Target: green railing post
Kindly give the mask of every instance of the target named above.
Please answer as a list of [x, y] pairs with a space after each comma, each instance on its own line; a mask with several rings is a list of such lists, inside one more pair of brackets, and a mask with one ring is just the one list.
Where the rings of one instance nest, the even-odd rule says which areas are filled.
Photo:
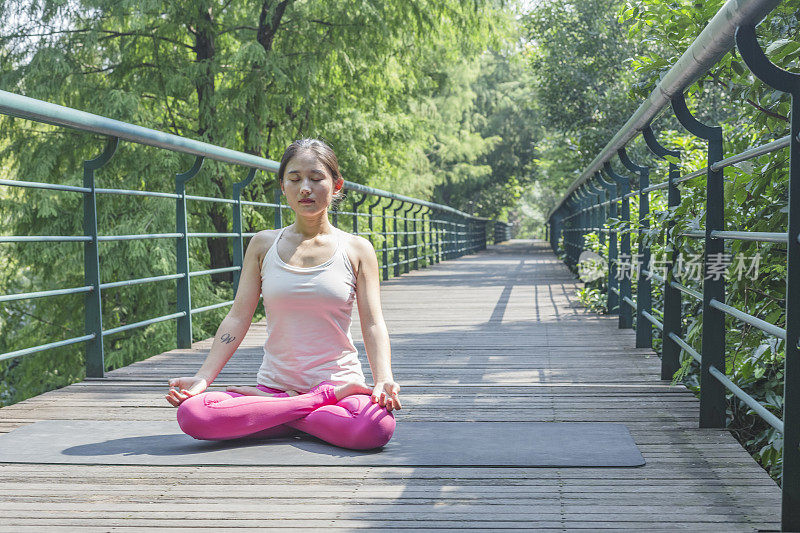
[[[601, 246], [605, 245], [606, 239], [606, 234], [604, 230], [605, 223], [608, 218], [608, 204], [602, 206], [598, 213], [598, 222], [599, 242]], [[611, 198], [607, 185], [604, 181], [600, 172], [595, 173], [595, 178], [599, 187], [599, 191], [603, 194], [602, 198], [598, 196], [598, 202], [604, 204], [610, 200]]]
[[589, 226], [587, 229], [587, 234], [596, 232], [599, 225], [599, 218], [600, 213], [599, 209], [600, 199], [600, 190], [590, 181], [586, 181], [586, 188], [589, 193]]
[[[645, 238], [644, 233], [649, 230], [649, 193], [642, 191], [649, 186], [649, 167], [639, 165], [630, 160], [625, 149], [621, 147], [618, 152], [621, 161], [627, 169], [639, 175], [639, 216], [638, 220], [640, 229], [638, 233], [637, 257], [645, 269], [649, 269], [651, 261], [651, 247], [644, 244]], [[644, 313], [652, 314], [651, 279], [649, 275], [642, 275], [640, 269], [636, 269], [638, 277], [637, 284], [636, 333], [636, 348], [652, 348], [652, 323], [644, 317]]]
[[564, 249], [565, 261], [569, 267], [574, 265], [573, 256], [575, 227], [574, 216], [576, 209], [574, 202], [574, 197], [570, 197], [565, 203], [565, 209], [566, 213], [564, 218], [565, 222], [563, 231], [564, 233]]
[[725, 427], [726, 406], [725, 389], [724, 385], [710, 374], [709, 368], [713, 365], [720, 373], [726, 373], [725, 354], [725, 317], [722, 311], [710, 305], [712, 299], [725, 304], [725, 275], [716, 276], [709, 274], [712, 257], [721, 258], [724, 251], [724, 240], [720, 238], [711, 238], [711, 231], [724, 231], [724, 182], [722, 170], [712, 170], [712, 165], [723, 158], [723, 142], [721, 127], [710, 127], [699, 122], [687, 108], [684, 96], [682, 92], [672, 97], [672, 108], [680, 124], [694, 135], [708, 141], [707, 161], [706, 210], [703, 297], [702, 362], [701, 367], [700, 402], [700, 428], [718, 428]]
[[622, 184], [618, 189], [623, 197], [621, 201], [621, 217], [624, 223], [624, 229], [620, 239], [620, 254], [625, 257], [629, 263], [627, 275], [623, 276], [620, 282], [620, 301], [619, 328], [630, 329], [633, 327], [633, 309], [624, 299], [632, 299], [632, 281], [635, 270], [634, 265], [635, 259], [632, 254], [631, 243], [631, 234], [632, 228], [630, 220], [630, 198], [624, 197], [630, 193], [630, 178], [617, 174], [618, 182]]
[[[670, 256], [666, 265], [666, 273], [663, 288], [663, 297], [664, 301], [663, 316], [661, 375], [661, 380], [671, 380], [676, 372], [680, 367], [680, 356], [681, 348], [669, 335], [673, 333], [680, 337], [682, 336], [681, 317], [681, 292], [670, 284], [676, 280], [674, 269], [678, 254], [678, 237], [672, 234], [675, 225], [674, 221], [670, 221], [667, 226], [666, 243]], [[649, 124], [642, 131], [643, 137], [650, 151], [658, 157], [665, 159], [668, 157], [677, 158], [681, 155], [679, 151], [670, 150], [659, 144]], [[674, 161], [668, 161], [668, 205], [670, 209], [680, 205], [680, 192], [675, 181], [679, 176], [679, 167]]]
[[274, 215], [274, 227], [275, 229], [283, 227], [282, 208], [282, 192], [278, 183], [274, 191], [274, 204], [276, 205]]
[[447, 252], [448, 248], [447, 237], [447, 216], [444, 211], [440, 211], [439, 216], [438, 223], [437, 223], [440, 236], [440, 255], [439, 262], [443, 261], [447, 259]]
[[401, 269], [402, 274], [410, 271], [410, 249], [408, 235], [409, 234], [408, 227], [408, 218], [412, 210], [416, 208], [415, 204], [410, 204], [403, 213], [403, 265]]
[[584, 247], [584, 236], [586, 199], [584, 193], [584, 187], [582, 186], [575, 193], [577, 214], [574, 218], [576, 223], [575, 240], [575, 246], [573, 250], [574, 256], [574, 262], [576, 266], [579, 261], [580, 255]]
[[446, 241], [445, 243], [446, 233], [444, 213], [440, 210], [438, 218], [436, 220], [436, 229], [438, 237], [437, 240], [437, 263], [439, 263], [445, 258], [446, 248]]
[[187, 218], [185, 184], [198, 173], [202, 167], [204, 158], [198, 155], [193, 165], [187, 172], [176, 174], [175, 183], [175, 192], [179, 196], [176, 201], [176, 232], [183, 235], [177, 239], [176, 248], [177, 273], [183, 276], [177, 280], [177, 312], [182, 312], [183, 316], [177, 318], [177, 348], [191, 348], [192, 338], [191, 296], [190, 283], [190, 271], [188, 247], [188, 223]]
[[586, 183], [584, 189], [585, 199], [584, 201], [585, 205], [583, 237], [582, 242], [582, 250], [588, 250], [588, 246], [586, 238], [589, 234], [593, 232], [595, 215], [596, 199], [597, 198], [589, 183]]
[[554, 253], [558, 253], [559, 242], [563, 233], [564, 206], [559, 206], [553, 214], [551, 219], [550, 240], [551, 248]]
[[[607, 305], [609, 314], [619, 313], [619, 296], [617, 292], [619, 285], [619, 281], [617, 277], [618, 238], [616, 229], [609, 229], [608, 259]], [[617, 218], [617, 187], [615, 181], [607, 182], [603, 179], [600, 173], [600, 182], [607, 191], [609, 196], [608, 218]]]
[[414, 218], [412, 222], [413, 226], [413, 234], [414, 256], [413, 263], [414, 261], [414, 269], [418, 269], [419, 267], [420, 251], [418, 246], [419, 242], [417, 223], [417, 214], [423, 209], [424, 205], [420, 205], [415, 209], [411, 213]]
[[769, 61], [759, 46], [753, 26], [742, 26], [737, 29], [735, 36], [737, 46], [743, 59], [754, 75], [771, 87], [791, 95], [790, 130], [790, 161], [788, 207], [786, 302], [786, 328], [784, 381], [782, 503], [781, 527], [783, 531], [800, 531], [800, 346], [800, 247], [800, 140], [800, 75], [781, 69]]
[[[384, 240], [383, 249], [383, 258], [385, 267], [383, 274], [383, 280], [389, 280], [389, 259], [388, 255], [389, 243], [388, 222], [386, 214], [387, 210], [393, 205], [396, 200], [392, 198], [390, 203], [382, 207], [382, 216]], [[396, 238], [393, 238], [391, 242], [396, 243]]]
[[[377, 248], [374, 241], [373, 239], [374, 231], [374, 217], [373, 210], [382, 200], [382, 196], [377, 196], [375, 202], [368, 205], [369, 221], [369, 241], [373, 244], [373, 248]], [[385, 258], [384, 256], [384, 263], [380, 267], [381, 270], [385, 270], [386, 267]], [[385, 243], [385, 234], [382, 239]], [[376, 257], [377, 255], [377, 249], [376, 250]]]
[[448, 244], [448, 250], [446, 255], [446, 259], [449, 260], [456, 257], [459, 243], [458, 226], [457, 217], [453, 214], [448, 212], [447, 216], [449, 229]]
[[432, 209], [428, 206], [426, 206], [425, 211], [422, 215], [422, 221], [421, 225], [422, 229], [422, 240], [423, 246], [422, 248], [426, 266], [431, 264], [431, 259], [430, 258], [432, 246], [431, 247], [432, 242], [431, 237], [432, 233], [431, 220]]
[[617, 271], [620, 262], [619, 257], [625, 257], [629, 263], [627, 275], [623, 274], [619, 280], [619, 292], [618, 309], [619, 315], [618, 328], [623, 329], [628, 329], [632, 327], [632, 308], [623, 300], [626, 298], [630, 299], [632, 290], [631, 276], [633, 259], [631, 254], [630, 239], [630, 210], [629, 199], [624, 197], [631, 192], [629, 179], [616, 173], [612, 168], [609, 162], [605, 162], [604, 167], [607, 173], [616, 183], [616, 193], [621, 199], [620, 217], [623, 224], [620, 232], [619, 243], [619, 253], [617, 257]]
[[109, 137], [102, 153], [93, 159], [84, 162], [83, 187], [92, 190], [83, 194], [84, 215], [83, 224], [84, 236], [92, 238], [84, 244], [84, 271], [85, 285], [93, 287], [91, 291], [85, 294], [84, 308], [85, 334], [90, 334], [94, 337], [87, 341], [85, 347], [85, 366], [86, 376], [100, 378], [104, 376], [104, 360], [102, 306], [100, 283], [99, 256], [95, 183], [95, 172], [108, 163], [113, 156], [118, 145], [118, 137]]
[[353, 233], [357, 236], [359, 233], [358, 214], [358, 207], [365, 202], [368, 197], [367, 195], [362, 193], [360, 198], [357, 202], [354, 198], [352, 201], [352, 206], [353, 212], [352, 217], [353, 217], [352, 221]]
[[248, 173], [247, 177], [242, 181], [233, 184], [233, 190], [232, 199], [234, 200], [233, 209], [233, 231], [238, 234], [233, 240], [233, 265], [239, 268], [233, 272], [233, 290], [234, 298], [238, 291], [238, 286], [242, 271], [244, 249], [242, 231], [242, 225], [241, 192], [245, 187], [251, 183], [257, 171], [255, 168], [251, 168]]
[[462, 231], [460, 217], [456, 214], [452, 214], [453, 223], [453, 227], [454, 241], [452, 253], [452, 258], [456, 258], [461, 255], [462, 243]]
[[398, 277], [401, 273], [400, 254], [401, 243], [400, 242], [400, 233], [399, 228], [398, 213], [404, 206], [404, 202], [401, 200], [399, 206], [393, 210], [393, 221], [394, 243], [394, 277]]

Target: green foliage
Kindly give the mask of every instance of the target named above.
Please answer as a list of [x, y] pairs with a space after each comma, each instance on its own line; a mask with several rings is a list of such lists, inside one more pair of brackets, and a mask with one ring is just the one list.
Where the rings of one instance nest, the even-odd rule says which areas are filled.
[[[623, 124], [723, 5], [723, 0], [700, 3], [693, 1], [630, 0], [622, 2], [596, 0], [591, 2], [562, 1], [537, 4], [525, 20], [529, 38], [529, 57], [537, 90], [535, 106], [541, 106], [544, 133], [536, 161], [537, 178], [544, 185], [527, 193], [525, 212], [531, 216], [548, 212]], [[727, 156], [788, 135], [789, 97], [756, 81], [734, 49], [687, 90], [687, 104], [702, 122], [722, 125]], [[786, 232], [788, 154], [784, 149], [725, 169], [725, 218], [727, 230], [774, 232]], [[726, 373], [743, 389], [780, 417], [782, 413], [784, 343], [730, 317], [726, 318]], [[726, 254], [761, 257], [757, 278], [729, 276], [726, 288], [726, 303], [781, 327], [785, 324], [786, 245], [730, 240], [726, 242]], [[667, 209], [665, 191], [650, 193], [651, 228], [640, 237], [651, 246], [653, 257], [665, 257], [672, 250], [667, 240], [669, 224], [675, 225], [671, 235], [705, 227], [705, 176], [681, 184], [681, 206]], [[781, 2], [757, 29], [769, 59], [788, 71], [800, 73], [800, 1]], [[728, 427], [771, 475], [780, 482], [781, 437], [739, 400], [729, 394]], [[668, 112], [654, 123], [660, 143], [680, 151], [679, 163], [683, 174], [705, 167], [706, 143], [688, 134]], [[700, 352], [702, 332], [702, 305], [684, 294], [682, 301], [683, 338]], [[639, 136], [626, 148], [633, 161], [650, 167], [653, 183], [666, 180], [667, 162], [653, 158]], [[639, 242], [638, 205], [632, 198], [630, 223], [609, 219], [605, 225], [631, 237], [631, 247], [635, 254]], [[673, 378], [699, 393], [699, 368], [692, 358], [683, 353], [681, 368]], [[702, 253], [702, 240], [679, 237], [676, 250], [685, 257]], [[601, 302], [606, 282], [580, 290], [580, 299], [590, 306]], [[653, 283], [653, 314], [662, 319], [663, 293], [659, 283]], [[701, 292], [702, 282], [684, 276], [678, 281]], [[598, 236], [589, 234], [586, 246], [593, 250]], [[612, 165], [620, 174], [629, 175], [614, 158]], [[662, 343], [657, 335], [653, 343], [658, 351]]]
[[[500, 215], [515, 202], [531, 155], [530, 130], [506, 124], [528, 98], [517, 76], [522, 69], [515, 46], [516, 23], [504, 3], [415, 0], [360, 3], [333, 1], [190, 2], [81, 0], [75, 2], [0, 0], [0, 15], [6, 23], [0, 31], [0, 86], [5, 90], [147, 127], [275, 159], [292, 140], [304, 136], [322, 137], [335, 148], [345, 179], [410, 196], [449, 200], [452, 206], [488, 216]], [[0, 119], [0, 170], [2, 178], [82, 185], [82, 162], [102, 150], [103, 138], [2, 115]], [[83, 244], [19, 243], [0, 247], [0, 294], [83, 286]], [[0, 353], [83, 335], [83, 294], [4, 303], [0, 308]], [[82, 235], [82, 194], [3, 187], [0, 194], [3, 233], [14, 235]], [[79, 344], [0, 362], [0, 403], [11, 403], [83, 377], [82, 348]], [[97, 187], [174, 192], [174, 175], [191, 167], [193, 158], [123, 141], [111, 163], [97, 173]], [[175, 204], [171, 199], [100, 194], [98, 198], [98, 226], [100, 235], [175, 232]], [[102, 283], [174, 273], [174, 240], [101, 242]], [[106, 329], [175, 312], [174, 280], [104, 290], [103, 322]], [[105, 337], [107, 371], [170, 349], [176, 344], [174, 320]], [[230, 199], [233, 183], [245, 178], [246, 169], [207, 160], [201, 172], [187, 184], [187, 194]], [[222, 237], [190, 239], [190, 266], [193, 271], [233, 266], [230, 242]], [[229, 204], [189, 201], [189, 232], [232, 232]], [[195, 308], [233, 299], [230, 272], [192, 278], [192, 304]], [[275, 177], [261, 173], [243, 192], [243, 200], [274, 201]], [[227, 307], [194, 315], [194, 339], [212, 337]], [[252, 232], [273, 226], [274, 208], [244, 208], [243, 231]], [[284, 213], [283, 224], [291, 223], [290, 213]], [[351, 222], [341, 216], [340, 228]]]
[[533, 9], [522, 18], [526, 37], [525, 55], [530, 69], [533, 98], [531, 103], [542, 140], [538, 143], [534, 168], [538, 186], [527, 188], [522, 196], [520, 209], [528, 218], [529, 231], [541, 234], [546, 217], [565, 189], [572, 183], [632, 113], [638, 104], [626, 95], [633, 80], [633, 72], [624, 64], [642, 45], [637, 37], [628, 38], [625, 24], [618, 22], [619, 0], [590, 0], [581, 2], [565, 1], [537, 3]]
[[[707, 2], [640, 0], [614, 4], [612, 11], [628, 36], [624, 42], [639, 41], [639, 49], [628, 46], [629, 58], [618, 77], [595, 66], [590, 58], [571, 56], [577, 64], [565, 67], [571, 73], [589, 71], [595, 76], [620, 82], [617, 88], [635, 108], [652, 91], [659, 78], [676, 62], [724, 2], [720, 0]], [[735, 51], [727, 54], [688, 90], [687, 103], [702, 122], [723, 126], [726, 155], [732, 155], [788, 134], [789, 96], [766, 87], [752, 76]], [[725, 169], [725, 222], [727, 230], [771, 232], [786, 231], [788, 155], [784, 149]], [[726, 319], [726, 373], [744, 390], [780, 417], [782, 413], [784, 343], [730, 317]], [[785, 327], [786, 245], [727, 240], [725, 252], [732, 256], [760, 257], [757, 278], [737, 277], [730, 268], [726, 286], [726, 303], [778, 326]], [[680, 184], [682, 205], [667, 209], [665, 190], [651, 193], [651, 227], [641, 238], [651, 246], [653, 256], [665, 257], [671, 250], [669, 243], [678, 233], [705, 227], [705, 179], [704, 175]], [[748, 408], [729, 393], [728, 427], [775, 479], [780, 481], [780, 455], [783, 443], [779, 435]], [[799, 72], [800, 2], [781, 3], [757, 29], [770, 59], [788, 71]], [[630, 114], [626, 112], [607, 123], [608, 130], [589, 146], [573, 141], [565, 146], [586, 146], [586, 150], [560, 148], [540, 166], [548, 175], [559, 176], [565, 169], [574, 170], [562, 192], [626, 121]], [[705, 167], [706, 143], [687, 134], [667, 112], [654, 125], [660, 143], [681, 151], [679, 162], [683, 174]], [[682, 299], [682, 338], [700, 352], [703, 320], [701, 303], [685, 295]], [[651, 167], [651, 179], [656, 182], [666, 180], [667, 164], [648, 153], [640, 137], [627, 147], [632, 160]], [[574, 104], [563, 108], [566, 119], [553, 125], [558, 134], [572, 138], [587, 128], [593, 136], [592, 126], [571, 127], [587, 114]], [[673, 378], [699, 393], [699, 367], [687, 353], [683, 353], [682, 366]], [[633, 200], [630, 223], [612, 219], [606, 225], [631, 235], [632, 250], [636, 250], [639, 238], [638, 209]], [[677, 238], [677, 250], [683, 257], [702, 256], [702, 239]], [[593, 103], [601, 110], [619, 110], [620, 100], [600, 94]], [[659, 319], [664, 297], [659, 283], [653, 283], [653, 312]], [[570, 3], [560, 3], [543, 9], [557, 14], [566, 5], [573, 18], [584, 8]], [[702, 293], [702, 282], [684, 274], [678, 281]], [[580, 294], [589, 304], [600, 295], [589, 288]], [[560, 71], [550, 64], [542, 68], [556, 78]], [[589, 38], [581, 32], [589, 23], [577, 24], [578, 38]], [[555, 37], [563, 30], [559, 26], [546, 35]], [[558, 88], [562, 91], [580, 91], [580, 87]], [[661, 348], [661, 340], [656, 338], [655, 349]], [[614, 160], [613, 165], [621, 174], [620, 165]]]
[[[701, 120], [723, 126], [726, 154], [732, 155], [788, 134], [789, 96], [773, 90], [754, 78], [735, 52], [729, 53], [690, 89], [687, 101]], [[641, 77], [641, 82], [631, 88], [634, 97], [648, 95], [657, 80], [678, 58], [722, 5], [721, 1], [698, 4], [691, 2], [663, 3], [646, 0], [628, 3], [620, 18], [630, 22], [630, 34], [658, 44], [649, 55], [636, 57], [631, 63]], [[782, 150], [725, 169], [725, 222], [727, 230], [778, 232], [786, 231], [788, 154]], [[726, 345], [727, 373], [735, 383], [779, 417], [782, 413], [784, 343], [728, 316], [726, 320]], [[781, 244], [726, 240], [726, 254], [761, 257], [757, 278], [729, 276], [726, 285], [726, 300], [728, 304], [781, 327], [785, 327], [786, 246]], [[729, 394], [728, 427], [773, 477], [780, 482], [782, 438], [748, 407]], [[798, 72], [800, 26], [797, 1], [780, 4], [758, 28], [768, 55], [773, 62], [792, 72]], [[675, 221], [675, 232], [705, 227], [705, 181], [700, 177], [681, 186], [682, 204], [672, 211], [659, 213], [660, 239], [666, 237], [666, 222]], [[705, 167], [704, 143], [669, 126], [658, 135], [663, 141], [681, 149], [681, 159], [686, 172]], [[701, 343], [702, 315], [699, 302], [683, 302], [685, 338], [698, 352]], [[697, 390], [698, 366], [684, 353], [683, 367], [675, 376]], [[679, 239], [679, 251], [685, 255], [702, 253], [702, 242], [695, 239]], [[702, 292], [702, 283], [683, 280], [686, 284]], [[653, 248], [663, 250], [663, 244]]]
[[599, 287], [588, 287], [580, 288], [577, 291], [580, 302], [591, 311], [603, 314], [607, 314], [607, 300], [605, 292]]

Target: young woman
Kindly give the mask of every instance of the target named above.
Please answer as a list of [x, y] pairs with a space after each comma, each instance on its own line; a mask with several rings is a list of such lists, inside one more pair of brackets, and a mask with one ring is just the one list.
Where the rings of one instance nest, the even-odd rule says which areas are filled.
[[[285, 199], [296, 215], [294, 224], [280, 229], [260, 231], [252, 238], [246, 250], [238, 289], [232, 308], [219, 327], [206, 360], [195, 376], [170, 379], [167, 400], [178, 408], [177, 417], [181, 430], [197, 439], [222, 440], [243, 437], [275, 437], [305, 432], [338, 446], [354, 449], [369, 449], [387, 444], [395, 429], [393, 409], [400, 409], [399, 390], [391, 372], [389, 339], [380, 304], [378, 259], [369, 240], [340, 230], [328, 223], [329, 204], [343, 195], [343, 181], [334, 152], [322, 141], [304, 138], [289, 145], [281, 160], [278, 176]], [[231, 386], [225, 391], [205, 392], [235, 351], [249, 329], [260, 295], [264, 297], [268, 336], [255, 387]], [[357, 301], [364, 341], [375, 385], [368, 388], [350, 332], [352, 301]]]

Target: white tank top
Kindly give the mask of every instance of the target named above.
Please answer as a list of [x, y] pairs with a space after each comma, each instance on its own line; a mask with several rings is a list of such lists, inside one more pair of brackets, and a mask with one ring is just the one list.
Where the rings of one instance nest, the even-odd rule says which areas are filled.
[[262, 293], [267, 325], [267, 339], [264, 346], [264, 356], [257, 378], [257, 383], [268, 387], [305, 393], [320, 382], [327, 380], [337, 385], [352, 382], [366, 384], [360, 361], [350, 333], [352, 307], [356, 296], [356, 278], [343, 243], [345, 232], [334, 227], [336, 250], [331, 258], [319, 265], [311, 267], [288, 266], [277, 254], [277, 244], [286, 228], [282, 229], [264, 258], [261, 270]]

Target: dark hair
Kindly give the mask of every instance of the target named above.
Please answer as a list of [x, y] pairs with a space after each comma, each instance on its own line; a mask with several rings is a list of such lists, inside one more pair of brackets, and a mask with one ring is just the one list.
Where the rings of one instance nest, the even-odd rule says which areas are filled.
[[[311, 138], [304, 138], [292, 142], [287, 148], [282, 156], [278, 172], [278, 179], [281, 183], [284, 178], [285, 169], [292, 157], [302, 150], [306, 150], [312, 152], [326, 168], [332, 176], [334, 184], [342, 177], [339, 167], [337, 158], [332, 148], [322, 140]], [[334, 192], [331, 207], [334, 211], [345, 195], [343, 186], [338, 192]]]

